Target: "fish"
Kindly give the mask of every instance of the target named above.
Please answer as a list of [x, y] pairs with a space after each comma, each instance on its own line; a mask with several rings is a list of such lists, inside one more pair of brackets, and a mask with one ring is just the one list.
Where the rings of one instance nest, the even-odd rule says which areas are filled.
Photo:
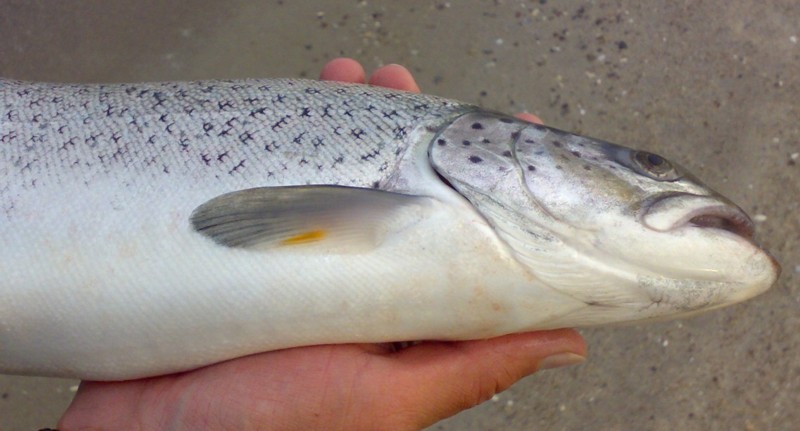
[[114, 381], [176, 373], [255, 353], [318, 344], [480, 339], [525, 331], [641, 322], [680, 318], [743, 301], [770, 289], [781, 267], [753, 238], [753, 223], [744, 211], [665, 157], [531, 123], [455, 100], [364, 85], [296, 79], [262, 79], [122, 84], [36, 83], [5, 79], [0, 84], [0, 373]]

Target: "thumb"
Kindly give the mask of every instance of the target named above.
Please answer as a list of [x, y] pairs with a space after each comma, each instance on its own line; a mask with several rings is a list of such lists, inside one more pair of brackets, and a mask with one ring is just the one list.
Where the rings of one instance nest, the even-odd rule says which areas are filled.
[[395, 357], [402, 365], [399, 372], [392, 376], [390, 385], [396, 401], [395, 412], [420, 427], [424, 427], [485, 401], [495, 394], [504, 390], [520, 379], [541, 369], [577, 364], [584, 361], [587, 348], [584, 340], [575, 330], [569, 329], [553, 330], [509, 335], [492, 339], [460, 342], [431, 342], [420, 344], [398, 352]]

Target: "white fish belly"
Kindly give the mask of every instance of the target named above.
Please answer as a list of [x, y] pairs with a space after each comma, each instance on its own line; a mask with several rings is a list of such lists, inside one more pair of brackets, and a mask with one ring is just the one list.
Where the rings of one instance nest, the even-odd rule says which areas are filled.
[[364, 253], [320, 254], [303, 245], [288, 251], [251, 251], [225, 248], [190, 230], [185, 221], [189, 216], [177, 196], [167, 196], [160, 202], [127, 200], [126, 218], [113, 218], [113, 205], [88, 202], [66, 190], [54, 188], [49, 195], [52, 210], [19, 202], [24, 217], [3, 223], [0, 233], [12, 247], [0, 249], [0, 326], [0, 360], [0, 370], [5, 372], [108, 380], [125, 379], [175, 372], [257, 352], [312, 344], [487, 337], [526, 329], [533, 321], [544, 322], [583, 304], [541, 286], [509, 256], [482, 219], [450, 205], [436, 203], [427, 216], [414, 221], [387, 238], [376, 248]]

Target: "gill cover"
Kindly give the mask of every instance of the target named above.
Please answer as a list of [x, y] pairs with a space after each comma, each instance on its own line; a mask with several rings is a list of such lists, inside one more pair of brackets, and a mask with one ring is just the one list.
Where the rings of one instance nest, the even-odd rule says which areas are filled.
[[[435, 171], [460, 194], [467, 199], [495, 230], [498, 235], [509, 247], [513, 256], [541, 279], [547, 281], [543, 273], [551, 272], [565, 275], [561, 277], [561, 284], [570, 283], [566, 279], [587, 280], [588, 274], [576, 270], [574, 255], [568, 249], [559, 237], [559, 231], [569, 231], [569, 226], [559, 225], [547, 211], [531, 195], [524, 180], [526, 170], [536, 168], [529, 165], [521, 165], [518, 160], [517, 146], [527, 128], [545, 128], [502, 115], [482, 112], [475, 112], [460, 117], [439, 134], [429, 150], [430, 161]], [[583, 280], [572, 284], [585, 285]]]

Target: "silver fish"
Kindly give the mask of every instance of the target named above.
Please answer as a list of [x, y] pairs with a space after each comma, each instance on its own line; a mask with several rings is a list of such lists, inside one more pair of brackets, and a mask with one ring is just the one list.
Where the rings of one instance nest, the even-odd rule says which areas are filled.
[[475, 339], [537, 329], [595, 325], [680, 317], [742, 301], [768, 289], [778, 277], [779, 265], [752, 240], [752, 222], [742, 210], [663, 157], [521, 121], [455, 101], [373, 87], [304, 80], [282, 79], [103, 85], [68, 85], [0, 80], [0, 372], [112, 380], [168, 374], [262, 351], [326, 343]]

